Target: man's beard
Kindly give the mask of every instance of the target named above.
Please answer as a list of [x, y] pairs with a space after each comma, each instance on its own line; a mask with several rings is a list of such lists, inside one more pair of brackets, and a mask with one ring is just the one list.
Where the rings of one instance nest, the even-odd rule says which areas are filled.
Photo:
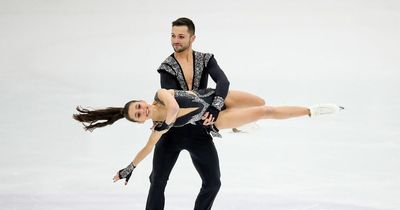
[[174, 45], [173, 48], [176, 53], [180, 53], [188, 49], [190, 47], [188, 46], [182, 46], [181, 48], [179, 45], [177, 49]]

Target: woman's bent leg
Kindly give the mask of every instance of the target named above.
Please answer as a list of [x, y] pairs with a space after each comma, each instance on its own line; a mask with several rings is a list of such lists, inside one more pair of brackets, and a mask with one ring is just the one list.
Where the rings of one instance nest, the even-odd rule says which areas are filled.
[[264, 106], [265, 104], [265, 100], [257, 96], [250, 93], [244, 92], [242, 91], [230, 90], [224, 102], [226, 107], [229, 108], [238, 108], [256, 106]]

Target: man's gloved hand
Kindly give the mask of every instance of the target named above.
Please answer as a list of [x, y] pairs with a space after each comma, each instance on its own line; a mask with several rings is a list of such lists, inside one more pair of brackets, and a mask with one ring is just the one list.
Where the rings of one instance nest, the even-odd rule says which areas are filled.
[[211, 114], [214, 119], [213, 121], [216, 121], [218, 117], [220, 110], [219, 110], [213, 106], [209, 106], [207, 110], [207, 113], [208, 111], [210, 115]]
[[202, 119], [203, 121], [204, 119], [203, 125], [209, 125], [213, 123], [217, 120], [220, 110], [219, 110], [213, 106], [209, 106], [205, 113], [205, 114]]

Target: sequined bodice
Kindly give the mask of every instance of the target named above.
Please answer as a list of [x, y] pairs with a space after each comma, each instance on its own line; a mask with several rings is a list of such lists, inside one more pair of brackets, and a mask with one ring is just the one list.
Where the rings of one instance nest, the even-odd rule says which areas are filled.
[[196, 108], [195, 110], [177, 118], [174, 124], [175, 127], [179, 127], [185, 125], [189, 123], [194, 124], [198, 121], [200, 121], [202, 117], [206, 111], [212, 100], [214, 92], [213, 88], [202, 91], [194, 91], [188, 92], [190, 91], [175, 90], [174, 96], [180, 108]]
[[[174, 127], [180, 127], [190, 123], [191, 124], [196, 124], [196, 122], [200, 121], [202, 117], [213, 100], [215, 93], [214, 89], [208, 88], [210, 89], [205, 89], [197, 91], [192, 91], [174, 90], [174, 97], [179, 105], [180, 109], [187, 108], [195, 108], [188, 113], [178, 117], [174, 123]], [[155, 100], [162, 103], [156, 95]]]

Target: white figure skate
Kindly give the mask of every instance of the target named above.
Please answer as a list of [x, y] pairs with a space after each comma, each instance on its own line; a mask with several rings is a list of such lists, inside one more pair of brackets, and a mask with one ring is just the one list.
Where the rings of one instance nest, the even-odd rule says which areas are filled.
[[309, 107], [310, 113], [310, 117], [316, 117], [322, 115], [328, 115], [335, 114], [341, 110], [345, 109], [344, 108], [344, 107], [336, 105], [337, 104], [316, 104]]

